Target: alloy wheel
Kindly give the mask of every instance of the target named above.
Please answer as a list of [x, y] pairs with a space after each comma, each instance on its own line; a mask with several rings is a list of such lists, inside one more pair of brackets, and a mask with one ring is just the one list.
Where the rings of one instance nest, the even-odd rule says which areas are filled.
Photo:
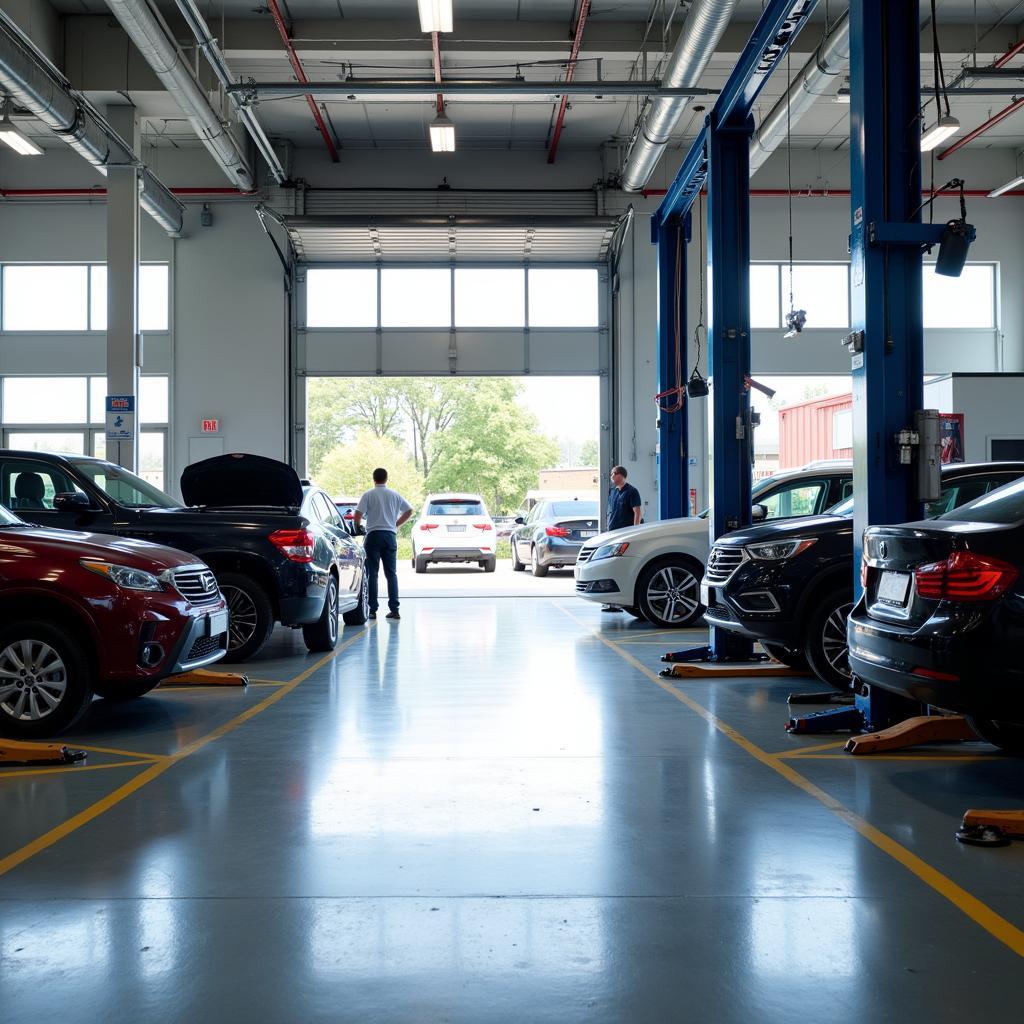
[[332, 644], [337, 640], [339, 631], [338, 616], [338, 606], [339, 606], [337, 585], [331, 576], [331, 581], [328, 587], [328, 593], [327, 597], [328, 605], [328, 626]]
[[647, 601], [653, 611], [665, 622], [672, 623], [684, 621], [692, 617], [700, 607], [699, 594], [699, 583], [695, 575], [681, 566], [665, 566], [652, 577], [647, 588]]
[[822, 650], [826, 659], [833, 669], [843, 677], [849, 678], [851, 674], [849, 664], [849, 654], [847, 642], [847, 621], [854, 604], [848, 603], [835, 608], [826, 620], [822, 632]]
[[47, 717], [60, 705], [67, 691], [68, 675], [64, 661], [54, 648], [43, 642], [26, 638], [10, 644], [0, 654], [0, 708], [14, 719], [22, 721], [37, 721]]
[[240, 648], [254, 636], [257, 626], [258, 615], [255, 604], [246, 592], [238, 588], [222, 585], [221, 589], [228, 606], [229, 616], [229, 650]]

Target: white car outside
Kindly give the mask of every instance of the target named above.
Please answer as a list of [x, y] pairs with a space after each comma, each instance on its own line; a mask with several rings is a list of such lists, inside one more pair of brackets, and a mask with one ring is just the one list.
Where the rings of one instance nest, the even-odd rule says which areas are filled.
[[[704, 514], [699, 517], [674, 519], [607, 532], [587, 541], [580, 551], [575, 569], [577, 595], [587, 600], [620, 607], [659, 626], [680, 628], [696, 623], [704, 612], [700, 599], [700, 588], [711, 545], [708, 520]], [[819, 514], [847, 497], [852, 487], [852, 463], [831, 461], [813, 464], [757, 482], [753, 490], [755, 521]]]
[[497, 535], [494, 523], [481, 496], [477, 494], [447, 492], [428, 495], [412, 530], [413, 553], [412, 564], [418, 574], [426, 571], [430, 563], [475, 563], [487, 572], [494, 572], [496, 568]]

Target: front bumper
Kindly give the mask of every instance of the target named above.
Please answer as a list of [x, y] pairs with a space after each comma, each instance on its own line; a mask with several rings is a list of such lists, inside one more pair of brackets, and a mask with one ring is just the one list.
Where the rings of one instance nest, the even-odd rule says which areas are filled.
[[220, 612], [216, 611], [194, 618], [190, 628], [184, 632], [174, 655], [174, 661], [169, 671], [171, 675], [182, 673], [207, 666], [221, 659], [226, 655], [228, 646], [228, 621], [227, 608]]
[[703, 583], [701, 590], [701, 601], [706, 609], [704, 619], [710, 625], [728, 630], [752, 640], [768, 640], [795, 647], [801, 644], [800, 625], [784, 613], [780, 595], [775, 589], [760, 585], [750, 590], [740, 588], [738, 593], [734, 592], [733, 581], [726, 585], [719, 586]]
[[577, 596], [599, 603], [615, 603], [630, 606], [634, 603], [635, 581], [636, 574], [632, 560], [627, 556], [617, 557], [576, 563], [574, 571]]

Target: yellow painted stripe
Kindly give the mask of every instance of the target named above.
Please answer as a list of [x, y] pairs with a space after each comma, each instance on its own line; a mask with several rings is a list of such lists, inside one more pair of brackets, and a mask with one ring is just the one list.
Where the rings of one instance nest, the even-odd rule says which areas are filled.
[[843, 739], [806, 747], [793, 747], [785, 751], [775, 752], [774, 756], [781, 757], [787, 757], [804, 756], [811, 753], [817, 753], [821, 751], [833, 750], [845, 747], [849, 737]]
[[20, 779], [30, 776], [51, 775], [73, 772], [78, 773], [93, 771], [125, 768], [141, 765], [150, 765], [155, 762], [151, 759], [113, 762], [99, 765], [75, 765], [55, 766], [47, 768], [31, 768], [6, 770], [0, 773], [0, 780], [15, 778]]
[[0, 877], [89, 823], [165, 773], [169, 768], [238, 728], [278, 702], [326, 664], [339, 656], [349, 647], [364, 636], [373, 627], [371, 623], [332, 652], [324, 656], [299, 675], [261, 701], [205, 736], [198, 738], [164, 760], [149, 767], [111, 793], [41, 836], [0, 860]]
[[81, 749], [90, 752], [110, 754], [129, 758], [156, 761], [164, 759], [167, 755], [146, 752], [125, 750], [117, 748], [113, 748], [81, 744], [70, 742], [66, 746], [75, 749]]
[[[766, 752], [685, 693], [649, 669], [634, 657], [596, 631], [590, 630], [593, 635], [662, 689], [674, 697], [757, 760], [820, 803], [863, 837], [899, 863], [1019, 956], [1024, 957], [1024, 933], [977, 898], [915, 854], [824, 791], [777, 756]], [[557, 607], [586, 630], [590, 628], [565, 607], [557, 604]]]

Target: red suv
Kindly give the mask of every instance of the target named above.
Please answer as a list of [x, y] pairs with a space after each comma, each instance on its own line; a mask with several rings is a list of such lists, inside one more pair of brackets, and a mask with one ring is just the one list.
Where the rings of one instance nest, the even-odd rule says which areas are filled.
[[0, 506], [0, 735], [22, 739], [48, 738], [72, 725], [86, 709], [94, 695], [117, 700], [141, 697], [169, 675], [207, 665], [223, 657], [227, 648], [228, 618], [226, 606], [211, 570], [192, 555], [142, 541], [31, 526]]

